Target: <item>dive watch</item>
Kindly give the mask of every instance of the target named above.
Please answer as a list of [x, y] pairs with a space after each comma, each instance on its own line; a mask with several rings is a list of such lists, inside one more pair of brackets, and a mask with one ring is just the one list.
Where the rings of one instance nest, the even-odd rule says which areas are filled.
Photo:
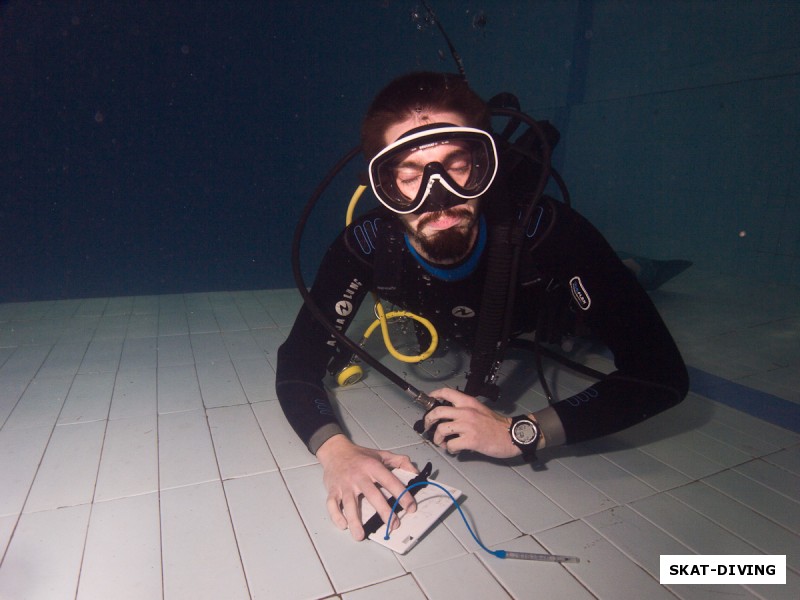
[[510, 433], [512, 441], [522, 452], [522, 456], [527, 460], [531, 461], [536, 459], [536, 451], [538, 443], [541, 437], [541, 431], [537, 423], [527, 415], [523, 414], [512, 418], [510, 429]]

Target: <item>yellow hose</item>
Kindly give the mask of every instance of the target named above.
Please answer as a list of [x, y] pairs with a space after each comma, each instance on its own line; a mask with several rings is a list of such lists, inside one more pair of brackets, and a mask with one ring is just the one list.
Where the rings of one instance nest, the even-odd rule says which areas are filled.
[[[385, 313], [380, 301], [376, 301], [376, 310], [378, 317], [367, 329], [363, 335], [364, 341], [368, 338], [379, 324], [380, 325], [384, 343], [389, 353], [398, 360], [408, 363], [415, 363], [424, 361], [434, 353], [438, 345], [438, 334], [431, 322], [425, 318], [407, 311], [392, 311]], [[410, 318], [419, 322], [428, 330], [431, 336], [431, 342], [427, 350], [418, 355], [405, 355], [399, 352], [393, 345], [388, 328], [388, 321], [395, 318]]]
[[[380, 325], [384, 342], [389, 353], [398, 360], [408, 363], [415, 363], [424, 361], [434, 353], [438, 345], [438, 334], [434, 326], [428, 319], [407, 311], [393, 311], [386, 313], [377, 294], [373, 293], [377, 318], [365, 331], [363, 338], [365, 341], [372, 333]], [[399, 352], [392, 344], [388, 327], [388, 320], [395, 318], [410, 318], [417, 321], [427, 329], [431, 336], [431, 343], [427, 350], [418, 355], [405, 355]], [[359, 185], [352, 196], [346, 214], [346, 226], [351, 224], [356, 205], [367, 186]]]
[[347, 209], [346, 218], [346, 226], [349, 226], [351, 224], [355, 208], [361, 196], [366, 189], [366, 185], [359, 185], [356, 189], [352, 196]]

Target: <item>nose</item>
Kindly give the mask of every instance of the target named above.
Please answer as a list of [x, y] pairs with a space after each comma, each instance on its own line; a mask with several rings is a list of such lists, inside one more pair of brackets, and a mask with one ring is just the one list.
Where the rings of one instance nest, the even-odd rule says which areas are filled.
[[450, 192], [437, 180], [432, 184], [427, 196], [416, 213], [433, 212], [442, 211], [457, 205], [464, 201]]

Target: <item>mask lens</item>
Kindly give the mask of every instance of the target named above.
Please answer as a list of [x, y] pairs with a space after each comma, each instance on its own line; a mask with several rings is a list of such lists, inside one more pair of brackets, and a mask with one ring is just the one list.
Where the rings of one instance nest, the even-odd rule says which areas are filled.
[[[419, 194], [422, 185], [432, 173], [436, 173], [441, 176], [447, 176], [458, 186], [468, 189], [473, 186], [474, 178], [470, 178], [473, 168], [473, 149], [469, 143], [460, 141], [447, 142], [431, 144], [422, 151], [418, 150], [409, 151], [387, 166], [387, 172], [385, 176], [398, 193], [397, 201], [410, 205]], [[433, 156], [439, 160], [429, 161]]]
[[497, 170], [496, 150], [491, 136], [481, 130], [451, 126], [438, 126], [402, 138], [379, 153], [370, 163], [370, 178], [374, 192], [381, 202], [391, 210], [404, 214], [415, 211], [423, 204], [433, 185], [437, 181], [456, 196], [466, 199], [477, 197], [486, 191], [491, 183]]

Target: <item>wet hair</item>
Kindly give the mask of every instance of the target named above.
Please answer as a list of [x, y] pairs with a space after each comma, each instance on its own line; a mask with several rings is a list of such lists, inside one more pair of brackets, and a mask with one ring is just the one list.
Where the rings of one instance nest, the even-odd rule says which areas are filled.
[[388, 128], [412, 116], [416, 113], [447, 112], [457, 113], [463, 117], [466, 125], [489, 131], [491, 126], [489, 109], [485, 102], [472, 90], [461, 76], [456, 74], [429, 72], [413, 72], [395, 79], [379, 92], [370, 106], [363, 121], [361, 133], [362, 149], [368, 161], [373, 157], [386, 145], [384, 135]]

